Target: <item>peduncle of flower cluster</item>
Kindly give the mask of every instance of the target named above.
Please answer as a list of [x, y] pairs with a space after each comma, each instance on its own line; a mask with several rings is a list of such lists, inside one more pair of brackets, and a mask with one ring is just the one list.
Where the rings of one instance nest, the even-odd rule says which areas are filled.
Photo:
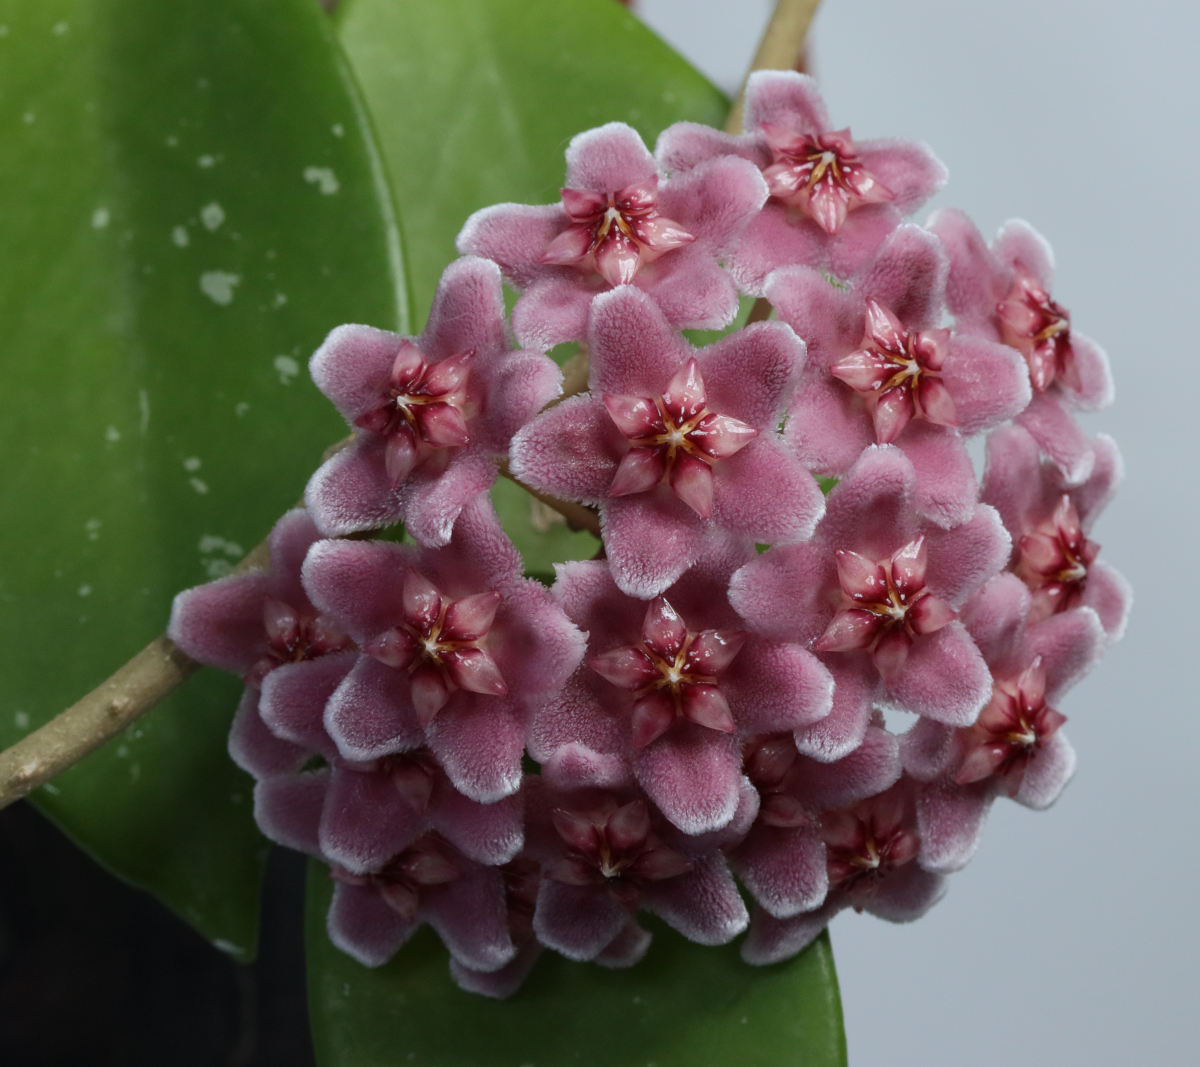
[[[989, 807], [1000, 797], [1040, 810], [1054, 803], [1076, 767], [1057, 704], [1123, 632], [1131, 593], [1088, 535], [1122, 475], [1114, 442], [1083, 433], [1074, 415], [1111, 402], [1107, 358], [1052, 297], [1052, 251], [1026, 222], [1008, 222], [990, 246], [960, 211], [938, 211], [923, 228], [904, 220], [945, 182], [945, 169], [925, 146], [901, 140], [858, 141], [831, 125], [812, 79], [797, 73], [759, 72], [749, 80], [743, 135], [682, 122], [662, 133], [653, 156], [630, 127], [612, 122], [571, 141], [560, 204], [486, 207], [467, 220], [420, 337], [349, 324], [335, 329], [311, 360], [312, 377], [357, 433], [311, 477], [304, 508], [285, 514], [270, 535], [270, 569], [225, 578], [178, 595], [168, 633], [190, 656], [245, 678], [229, 751], [256, 780], [255, 816], [267, 837], [323, 860], [335, 884], [327, 931], [336, 945], [369, 967], [385, 963], [423, 922], [441, 935], [459, 986], [494, 998], [513, 994], [544, 949], [613, 969], [636, 965], [651, 940], [637, 916], [651, 911], [692, 941], [715, 946], [740, 936], [745, 961], [765, 965], [797, 954], [845, 907], [901, 923], [927, 912], [975, 851]], [[594, 508], [603, 534], [600, 559], [559, 564], [552, 589], [528, 578], [489, 501], [502, 462], [518, 480], [548, 497]], [[564, 342], [586, 342], [588, 389], [562, 400], [562, 375], [546, 351]], [[695, 349], [680, 331], [729, 327], [744, 295], [766, 299], [775, 314]], [[977, 479], [966, 441], [986, 432], [986, 469]], [[361, 537], [401, 522], [414, 545]], [[916, 716], [899, 736], [884, 721], [893, 708]], [[521, 293], [508, 322], [501, 282]], [[814, 476], [837, 481], [826, 498]]]

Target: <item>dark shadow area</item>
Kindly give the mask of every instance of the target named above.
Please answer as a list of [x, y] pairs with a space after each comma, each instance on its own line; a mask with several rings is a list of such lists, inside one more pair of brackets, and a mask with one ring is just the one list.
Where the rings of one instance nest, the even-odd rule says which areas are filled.
[[146, 893], [122, 883], [79, 850], [31, 806], [22, 802], [0, 812], [0, 1063], [7, 1067], [305, 1067], [315, 1064], [308, 1029], [303, 943], [304, 858], [275, 848], [268, 861], [258, 961], [249, 966], [238, 965]]

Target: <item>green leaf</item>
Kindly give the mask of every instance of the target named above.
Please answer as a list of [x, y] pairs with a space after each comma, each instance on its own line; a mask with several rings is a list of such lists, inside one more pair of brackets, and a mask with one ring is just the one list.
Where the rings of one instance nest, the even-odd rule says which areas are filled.
[[424, 321], [441, 271], [456, 255], [454, 239], [472, 211], [499, 202], [547, 203], [556, 201], [564, 175], [563, 152], [572, 135], [612, 120], [625, 121], [638, 130], [651, 148], [661, 129], [682, 118], [721, 126], [729, 106], [725, 96], [619, 4], [605, 0], [342, 0], [337, 16], [339, 34], [367, 100], [389, 168], [404, 227], [414, 298], [414, 322]]
[[765, 968], [749, 967], [739, 959], [736, 945], [714, 948], [693, 945], [656, 921], [648, 923], [656, 936], [644, 961], [627, 971], [611, 971], [544, 952], [524, 987], [509, 1001], [499, 1002], [458, 990], [448, 974], [448, 955], [431, 931], [423, 928], [389, 965], [375, 971], [363, 967], [330, 944], [323, 921], [332, 890], [323, 868], [310, 864], [308, 919], [308, 967], [311, 1002], [323, 1010], [313, 1012], [313, 1036], [319, 1062], [340, 1067], [394, 1067], [399, 1064], [435, 1067], [563, 1067], [580, 1064], [595, 1067], [843, 1067], [847, 1063], [839, 994], [827, 933], [793, 961]]
[[[6, 405], [0, 429], [0, 524], [6, 549], [0, 567], [0, 743], [9, 744], [83, 695], [163, 630], [174, 593], [225, 571], [296, 501], [325, 447], [346, 433], [343, 422], [307, 379], [305, 360], [330, 328], [348, 320], [406, 329], [398, 232], [356, 92], [324, 16], [310, 0], [0, 0], [0, 334]], [[253, 952], [263, 843], [251, 819], [250, 781], [227, 760], [224, 738], [241, 688], [236, 679], [203, 671], [139, 724], [38, 793], [35, 801], [117, 874], [151, 889], [221, 946], [245, 958]]]

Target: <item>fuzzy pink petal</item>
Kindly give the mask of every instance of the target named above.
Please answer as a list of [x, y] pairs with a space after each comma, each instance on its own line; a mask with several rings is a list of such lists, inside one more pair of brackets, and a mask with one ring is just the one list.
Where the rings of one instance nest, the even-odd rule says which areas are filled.
[[984, 786], [964, 786], [945, 784], [931, 786], [921, 791], [917, 800], [918, 825], [921, 839], [920, 865], [933, 873], [948, 874], [963, 868], [974, 854], [979, 842], [984, 822], [994, 796], [993, 792]]
[[943, 527], [952, 528], [970, 519], [975, 509], [979, 490], [972, 462], [962, 435], [957, 430], [920, 421], [912, 421], [896, 443], [909, 459], [916, 473], [915, 503], [919, 512]]
[[806, 351], [804, 343], [785, 322], [764, 322], [753, 324], [699, 351], [697, 359], [705, 382], [708, 406], [713, 410], [741, 421], [760, 430], [774, 429], [788, 405], [805, 363]]
[[661, 188], [658, 210], [696, 238], [698, 247], [711, 257], [725, 252], [768, 198], [767, 186], [757, 166], [735, 156], [722, 156], [701, 164], [688, 172], [676, 176]]
[[607, 290], [607, 283], [597, 275], [588, 275], [574, 268], [543, 269], [542, 276], [531, 282], [512, 310], [512, 324], [517, 341], [525, 348], [546, 349], [565, 342], [582, 340], [586, 337], [589, 308], [596, 295]]
[[1034, 755], [1027, 766], [1019, 788], [1014, 799], [1025, 806], [1037, 810], [1042, 810], [1052, 805], [1073, 776], [1076, 768], [1076, 754], [1062, 731], [1056, 731]]
[[813, 829], [793, 829], [758, 825], [753, 828], [746, 840], [730, 858], [734, 869], [759, 904], [772, 915], [782, 919], [815, 909], [822, 904], [828, 891], [825, 844]]
[[311, 358], [309, 368], [317, 388], [329, 398], [349, 423], [377, 405], [386, 392], [393, 364], [402, 340], [400, 335], [363, 325], [344, 325], [334, 328]]
[[300, 570], [309, 548], [321, 535], [312, 519], [303, 508], [296, 508], [285, 513], [274, 526], [268, 539], [268, 545], [271, 564], [268, 581], [268, 591], [273, 597], [295, 607], [307, 605], [308, 599], [300, 580]]
[[496, 262], [504, 274], [520, 288], [525, 288], [546, 269], [539, 262], [540, 257], [553, 240], [570, 225], [570, 219], [560, 203], [542, 206], [506, 203], [484, 208], [470, 216], [457, 238], [458, 251], [466, 255], [480, 256]]
[[437, 475], [421, 467], [398, 489], [406, 530], [422, 544], [434, 547], [442, 546], [450, 540], [455, 521], [465, 506], [481, 494], [487, 492], [496, 480], [497, 472], [493, 461], [483, 450], [475, 446], [453, 450], [446, 469]]
[[810, 543], [773, 548], [741, 568], [730, 581], [729, 599], [734, 609], [758, 631], [778, 640], [807, 644], [822, 634], [840, 602], [840, 596], [833, 553]]
[[833, 899], [814, 911], [801, 914], [786, 920], [776, 919], [764, 910], [756, 908], [753, 914], [749, 933], [741, 948], [741, 954], [744, 961], [752, 965], [761, 966], [777, 963], [795, 956], [815, 940], [825, 929], [830, 921], [845, 904], [844, 897], [836, 895]]
[[794, 737], [798, 752], [822, 763], [830, 763], [846, 758], [861, 745], [871, 720], [873, 700], [879, 688], [877, 675], [865, 655], [858, 653], [826, 655], [823, 660], [834, 679], [833, 705], [829, 714], [814, 724], [796, 731]]
[[276, 843], [315, 856], [320, 856], [318, 828], [327, 791], [329, 776], [326, 770], [267, 778], [257, 783], [254, 790], [254, 809], [255, 821], [265, 836]]
[[724, 528], [761, 543], [784, 544], [808, 540], [825, 510], [825, 501], [814, 479], [776, 435], [761, 437], [730, 458], [719, 462], [714, 469], [714, 521]]
[[726, 944], [747, 928], [749, 917], [723, 856], [718, 852], [711, 852], [697, 859], [691, 871], [677, 877], [650, 884], [643, 893], [646, 906], [691, 941], [706, 945]]
[[336, 652], [313, 660], [283, 665], [269, 673], [264, 680], [259, 710], [264, 722], [273, 733], [329, 760], [337, 754], [337, 749], [325, 729], [323, 715], [328, 700], [360, 658], [355, 652]]
[[728, 134], [699, 123], [689, 122], [677, 122], [663, 131], [658, 138], [654, 153], [661, 166], [672, 172], [686, 171], [719, 156], [734, 155], [750, 161], [761, 169], [771, 163], [771, 152], [752, 138]]
[[362, 762], [418, 747], [425, 741], [412, 704], [409, 679], [405, 672], [387, 667], [366, 656], [361, 657], [328, 701], [324, 715], [326, 729], [345, 758]]
[[966, 335], [956, 334], [951, 337], [947, 358], [942, 370], [942, 378], [953, 398], [959, 431], [969, 435], [995, 426], [1004, 420], [1016, 417], [1028, 406], [1033, 396], [1025, 363], [1018, 352], [1009, 346]]
[[327, 918], [327, 930], [332, 943], [365, 966], [377, 967], [387, 962], [403, 945], [415, 930], [417, 924], [408, 922], [372, 887], [339, 883], [335, 886], [333, 898]]
[[871, 419], [861, 397], [843, 383], [826, 374], [812, 374], [804, 379], [796, 393], [785, 429], [785, 438], [803, 464], [815, 473], [830, 475], [843, 475], [867, 448], [875, 443], [875, 434]]
[[1109, 435], [1099, 434], [1093, 442], [1094, 463], [1091, 474], [1085, 483], [1072, 490], [1071, 497], [1084, 532], [1090, 532], [1099, 515], [1111, 500], [1124, 476], [1124, 464], [1116, 444]]
[[988, 435], [985, 470], [981, 492], [981, 499], [996, 509], [1007, 529], [1019, 535], [1023, 533], [1026, 516], [1031, 510], [1041, 507], [1044, 494], [1038, 445], [1033, 436], [1019, 424], [1000, 428]]
[[892, 873], [882, 882], [878, 890], [864, 902], [864, 909], [874, 915], [891, 922], [909, 922], [921, 917], [942, 898], [947, 887], [945, 877], [926, 871], [915, 862], [910, 862]]
[[983, 583], [1000, 571], [1009, 558], [1012, 543], [997, 511], [988, 505], [978, 505], [970, 519], [950, 531], [932, 527], [927, 535], [928, 565], [928, 590], [957, 608]]
[[1107, 354], [1097, 343], [1073, 329], [1070, 336], [1076, 370], [1079, 376], [1081, 388], [1077, 391], [1073, 390], [1065, 391], [1073, 404], [1086, 411], [1098, 410], [1111, 405], [1114, 394], [1114, 387]]
[[500, 1000], [509, 998], [521, 987], [542, 952], [542, 946], [532, 939], [521, 947], [511, 961], [499, 970], [488, 972], [473, 970], [452, 957], [450, 961], [450, 973], [456, 984], [465, 991]]
[[812, 366], [828, 367], [858, 346], [862, 338], [865, 307], [861, 293], [857, 289], [835, 286], [819, 271], [809, 266], [797, 265], [782, 268], [770, 276], [765, 287], [765, 294], [775, 308], [779, 318], [792, 327], [807, 345], [808, 355]]
[[336, 765], [332, 769], [320, 826], [320, 850], [329, 859], [350, 871], [360, 874], [379, 869], [416, 839], [424, 828], [424, 817], [412, 808], [386, 774], [360, 771]]
[[416, 344], [430, 360], [439, 360], [470, 351], [480, 357], [506, 349], [504, 319], [505, 311], [499, 266], [487, 259], [468, 256], [451, 263], [443, 273], [434, 296], [426, 326]]
[[903, 224], [893, 231], [882, 246], [876, 259], [857, 281], [857, 287], [865, 297], [877, 302], [898, 318], [909, 330], [936, 327], [939, 323], [944, 289], [949, 263], [941, 244], [932, 234], [912, 224]]
[[872, 558], [883, 558], [915, 538], [916, 528], [912, 507], [916, 478], [912, 465], [903, 452], [893, 446], [872, 446], [865, 451], [848, 473], [827, 496], [827, 511], [816, 537], [831, 548], [851, 549]]
[[307, 749], [276, 736], [267, 727], [258, 711], [259, 692], [251, 686], [244, 690], [235, 715], [228, 740], [228, 750], [234, 762], [257, 779], [296, 772], [306, 763], [310, 755]]
[[693, 244], [642, 267], [634, 281], [634, 286], [649, 296], [672, 327], [679, 329], [722, 329], [732, 323], [738, 311], [738, 290], [732, 278], [716, 261], [708, 248]]
[[549, 700], [537, 710], [529, 733], [528, 748], [534, 759], [544, 763], [562, 746], [575, 742], [599, 753], [613, 753], [625, 751], [629, 741], [629, 711], [622, 705], [617, 705], [613, 699], [615, 691], [609, 683], [593, 672], [581, 670], [568, 680], [559, 694]]
[[517, 434], [511, 445], [511, 469], [517, 479], [564, 499], [596, 502], [607, 495], [616, 471], [622, 447], [620, 433], [601, 404], [589, 395], [570, 398], [541, 415]]
[[981, 655], [960, 622], [952, 622], [934, 633], [918, 638], [913, 644], [895, 681], [888, 686], [889, 695], [905, 709], [954, 726], [967, 726], [973, 723], [991, 696], [992, 678]]
[[744, 128], [747, 132], [754, 131], [766, 124], [782, 127], [790, 132], [813, 134], [825, 132], [831, 128], [824, 102], [814, 79], [810, 76], [789, 71], [762, 70], [752, 73], [747, 81], [745, 97]]
[[521, 781], [521, 758], [525, 742], [525, 728], [511, 698], [485, 697], [472, 694], [459, 693], [452, 696], [451, 701], [434, 719], [427, 729], [428, 742], [455, 786], [468, 797], [481, 803], [491, 803], [517, 791]]
[[428, 812], [430, 824], [464, 854], [477, 862], [493, 866], [501, 865], [513, 859], [524, 845], [523, 799], [521, 794], [512, 795], [489, 804], [479, 804], [459, 792], [443, 779], [437, 783]]
[[686, 504], [663, 486], [651, 493], [606, 500], [601, 505], [602, 531], [612, 573], [619, 587], [630, 596], [647, 599], [662, 593], [700, 556], [706, 535], [703, 520]]
[[643, 183], [656, 177], [657, 169], [653, 158], [636, 131], [625, 123], [612, 122], [574, 135], [566, 151], [566, 184], [569, 188], [607, 193], [616, 193], [631, 185]]
[[1052, 703], [1085, 675], [1097, 662], [1105, 650], [1107, 638], [1100, 619], [1094, 611], [1086, 607], [1080, 608], [1057, 614], [1030, 628], [1026, 635], [1026, 653], [1029, 658], [1040, 657], [1045, 676], [1047, 699]]
[[422, 915], [437, 932], [453, 957], [472, 970], [487, 972], [499, 970], [513, 959], [515, 952], [508, 929], [503, 878], [496, 868], [476, 867], [458, 879], [422, 894]]
[[510, 692], [520, 706], [534, 707], [559, 691], [565, 681], [580, 663], [585, 649], [586, 636], [569, 620], [551, 594], [538, 581], [522, 579], [507, 587], [504, 600], [497, 615], [498, 623], [489, 636], [489, 648], [504, 677], [510, 684]]
[[535, 932], [542, 943], [572, 959], [589, 960], [594, 958], [621, 933], [628, 921], [628, 913], [605, 892], [589, 887], [570, 886], [544, 877], [538, 891], [537, 906], [533, 922]]
[[996, 303], [1006, 295], [1007, 288], [983, 237], [968, 216], [958, 209], [941, 209], [932, 215], [926, 227], [941, 240], [948, 254], [951, 266], [946, 289], [947, 307], [958, 318], [960, 325], [966, 324], [980, 329], [993, 340], [1000, 340], [994, 324]]
[[652, 299], [637, 288], [625, 286], [603, 295], [594, 300], [589, 327], [589, 385], [593, 393], [640, 396], [656, 396], [661, 394], [688, 356], [689, 348], [670, 326]]
[[879, 726], [868, 726], [859, 745], [851, 752], [835, 762], [819, 762], [809, 758], [804, 760], [804, 773], [792, 791], [801, 802], [815, 810], [830, 810], [844, 807], [888, 789], [900, 776], [899, 742], [895, 736]]
[[1054, 258], [1052, 250], [1046, 239], [1024, 220], [1012, 219], [1003, 225], [993, 245], [993, 253], [999, 266], [1011, 272], [1019, 266], [1031, 274], [1043, 289], [1050, 291], [1053, 286]]
[[731, 821], [738, 806], [741, 763], [737, 744], [731, 736], [685, 721], [677, 724], [665, 735], [639, 753], [635, 760], [634, 771], [642, 787], [668, 820], [688, 835], [720, 829]]
[[652, 935], [631, 919], [620, 933], [593, 960], [600, 966], [612, 969], [624, 969], [635, 965], [643, 959], [652, 941]]
[[926, 144], [899, 139], [878, 139], [858, 142], [856, 146], [864, 166], [894, 197], [892, 204], [905, 215], [911, 213], [945, 185], [948, 175], [946, 168]]
[[303, 571], [305, 586], [315, 605], [336, 625], [362, 644], [399, 622], [405, 577], [415, 560], [411, 550], [389, 542], [340, 541], [320, 541], [310, 552]]
[[994, 671], [1015, 666], [1022, 646], [1030, 610], [1030, 593], [1024, 582], [1011, 573], [1003, 573], [991, 579], [976, 592], [963, 608], [961, 619], [985, 660]]
[[478, 443], [491, 451], [500, 452], [506, 451], [514, 434], [532, 419], [544, 406], [561, 392], [562, 375], [553, 361], [537, 352], [523, 350], [504, 354], [485, 370], [488, 383], [487, 409], [477, 434]]
[[328, 536], [339, 536], [358, 531], [379, 528], [397, 521], [401, 512], [400, 502], [390, 483], [385, 460], [386, 440], [373, 434], [363, 432], [348, 446], [323, 463], [311, 477], [305, 490], [305, 503], [319, 529]]
[[190, 657], [202, 663], [244, 675], [267, 652], [268, 640], [263, 622], [263, 607], [269, 580], [264, 572], [251, 572], [224, 578], [176, 594], [166, 635]]
[[832, 707], [834, 687], [833, 676], [812, 654], [798, 645], [779, 643], [759, 638], [748, 641], [720, 681], [742, 734], [792, 732], [809, 726], [828, 715]]
[[1095, 457], [1091, 444], [1083, 430], [1053, 392], [1036, 395], [1025, 410], [1015, 420], [1016, 424], [1029, 432], [1043, 452], [1059, 467], [1068, 485], [1077, 485], [1087, 480], [1092, 471]]
[[1132, 603], [1132, 590], [1128, 582], [1120, 573], [1103, 562], [1095, 562], [1089, 569], [1089, 574], [1082, 601], [1082, 606], [1092, 608], [1097, 614], [1110, 642], [1118, 641], [1123, 637]]
[[918, 781], [927, 782], [946, 777], [953, 771], [956, 758], [955, 729], [944, 724], [920, 717], [899, 739], [900, 758], [905, 773]]

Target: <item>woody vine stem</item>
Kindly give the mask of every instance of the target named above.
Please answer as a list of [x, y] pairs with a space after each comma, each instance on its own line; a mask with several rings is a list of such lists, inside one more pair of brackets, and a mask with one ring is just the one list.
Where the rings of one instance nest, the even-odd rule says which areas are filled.
[[[164, 635], [159, 636], [94, 690], [0, 755], [0, 808], [5, 807], [57, 776], [130, 726], [184, 682], [199, 667]], [[794, 69], [820, 0], [778, 0], [748, 73], [766, 69]], [[565, 502], [524, 487], [533, 496], [565, 517], [569, 525], [599, 534], [599, 519], [594, 511], [581, 505]], [[587, 379], [586, 355], [564, 368], [564, 397], [585, 391]], [[268, 565], [266, 542], [253, 549], [238, 566], [239, 572]], [[727, 119], [726, 130], [734, 134], [741, 129], [744, 82]], [[771, 306], [760, 298], [750, 315], [752, 320], [766, 318]], [[500, 472], [511, 478], [505, 465]]]

